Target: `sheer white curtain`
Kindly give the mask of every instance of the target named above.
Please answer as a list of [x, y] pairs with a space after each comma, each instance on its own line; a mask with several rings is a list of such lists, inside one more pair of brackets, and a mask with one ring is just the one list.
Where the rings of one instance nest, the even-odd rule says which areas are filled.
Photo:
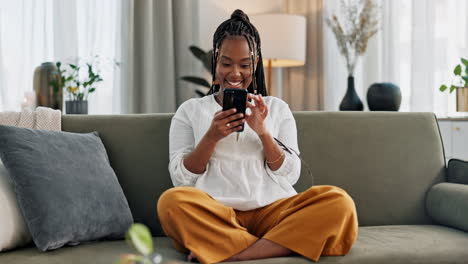
[[[19, 110], [25, 92], [33, 89], [32, 79], [35, 67], [46, 61], [71, 61], [78, 57], [84, 60], [89, 59], [96, 55], [106, 59], [120, 61], [121, 26], [120, 21], [122, 2], [113, 0], [18, 0], [0, 0], [0, 111], [11, 110]], [[89, 96], [89, 113], [93, 114], [112, 113], [120, 113], [120, 77], [119, 68], [113, 67], [109, 64], [103, 65], [101, 74], [104, 80], [97, 88], [96, 93]]]
[[[411, 0], [379, 0], [378, 4], [382, 7], [381, 20], [381, 31], [371, 39], [367, 52], [361, 59], [355, 74], [357, 92], [367, 108], [365, 97], [368, 87], [375, 82], [392, 82], [398, 85], [402, 92], [402, 103], [399, 111], [430, 111], [439, 116], [459, 116], [464, 114], [456, 112], [455, 94], [441, 93], [437, 88], [443, 83], [450, 83], [455, 65], [459, 63], [460, 57], [468, 57], [468, 17], [464, 14], [468, 8], [468, 0]], [[325, 110], [337, 110], [346, 89], [346, 70], [344, 66], [344, 60], [337, 50], [335, 38], [328, 28], [324, 28], [325, 100]], [[327, 14], [336, 9], [339, 4], [338, 0], [326, 0], [323, 6]]]

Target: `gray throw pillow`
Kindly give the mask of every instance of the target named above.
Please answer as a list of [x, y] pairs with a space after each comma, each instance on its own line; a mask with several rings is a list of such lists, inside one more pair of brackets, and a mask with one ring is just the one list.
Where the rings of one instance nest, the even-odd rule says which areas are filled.
[[6, 126], [0, 126], [0, 156], [12, 180], [20, 208], [35, 244], [42, 251], [59, 248], [65, 245], [75, 245], [81, 242], [103, 239], [118, 239], [123, 238], [129, 226], [134, 222], [126, 199], [116, 176], [111, 166], [104, 146], [97, 132], [82, 134], [56, 131], [36, 130]]
[[448, 182], [455, 183], [464, 184], [468, 184], [468, 162], [466, 161], [461, 160], [457, 159], [450, 159], [448, 163], [447, 177], [448, 181]]

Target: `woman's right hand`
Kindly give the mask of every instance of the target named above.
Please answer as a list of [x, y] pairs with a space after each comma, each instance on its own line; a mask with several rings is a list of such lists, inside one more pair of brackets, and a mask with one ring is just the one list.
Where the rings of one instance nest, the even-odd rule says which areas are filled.
[[208, 138], [217, 142], [230, 134], [241, 129], [241, 125], [245, 123], [245, 119], [242, 113], [235, 114], [237, 109], [233, 108], [225, 111], [221, 110], [215, 113], [215, 114], [210, 127], [206, 134], [207, 134]]

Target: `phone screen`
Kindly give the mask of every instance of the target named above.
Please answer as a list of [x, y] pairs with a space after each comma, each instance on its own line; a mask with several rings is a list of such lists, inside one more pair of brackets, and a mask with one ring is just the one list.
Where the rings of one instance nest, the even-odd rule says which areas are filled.
[[[233, 108], [237, 108], [236, 114], [241, 113], [245, 114], [247, 99], [247, 89], [225, 88], [223, 94], [223, 111]], [[244, 128], [243, 124], [241, 130], [236, 131], [241, 133], [244, 129]]]

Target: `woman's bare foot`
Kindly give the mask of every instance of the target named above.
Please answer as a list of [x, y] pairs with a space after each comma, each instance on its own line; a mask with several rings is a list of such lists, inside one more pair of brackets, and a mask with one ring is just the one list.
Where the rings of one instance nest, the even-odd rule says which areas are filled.
[[249, 247], [235, 255], [225, 260], [226, 262], [233, 261], [238, 261], [259, 259], [277, 257], [287, 256], [293, 253], [293, 251], [274, 242], [266, 239], [259, 239], [253, 244]]
[[192, 251], [191, 250], [188, 256], [187, 255], [187, 260], [188, 262], [192, 262], [193, 259], [195, 262], [196, 258], [196, 257]]

